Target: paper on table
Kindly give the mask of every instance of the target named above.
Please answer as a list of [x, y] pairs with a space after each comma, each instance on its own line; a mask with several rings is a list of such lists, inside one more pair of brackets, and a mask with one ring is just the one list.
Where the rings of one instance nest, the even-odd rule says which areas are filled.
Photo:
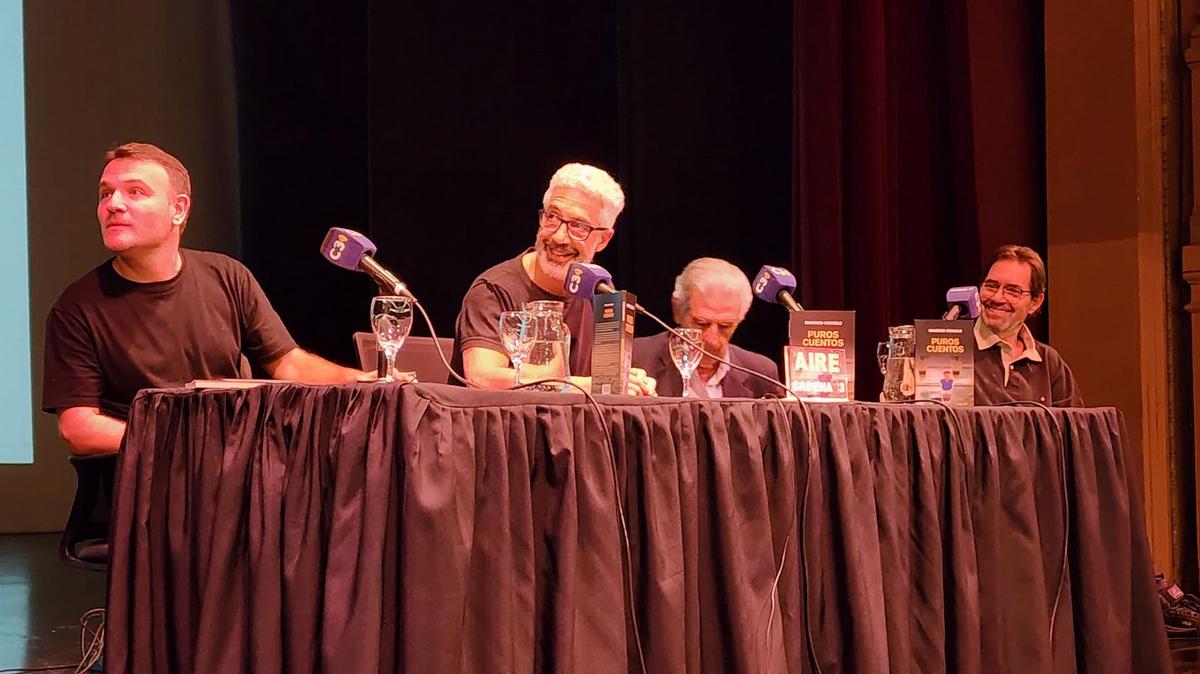
[[185, 388], [210, 389], [241, 389], [252, 388], [266, 384], [277, 383], [283, 383], [283, 380], [265, 379], [247, 379], [226, 378], [222, 379], [208, 379], [194, 380], [185, 384]]

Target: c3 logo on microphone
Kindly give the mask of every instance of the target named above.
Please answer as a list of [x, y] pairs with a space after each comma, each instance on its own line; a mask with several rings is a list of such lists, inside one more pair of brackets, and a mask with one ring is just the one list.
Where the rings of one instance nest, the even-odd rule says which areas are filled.
[[567, 289], [568, 293], [572, 295], [577, 295], [580, 289], [581, 278], [582, 276], [582, 271], [578, 269], [574, 269], [568, 280]]
[[346, 246], [346, 242], [349, 240], [343, 235], [338, 235], [331, 247], [330, 254], [330, 260], [339, 260]]

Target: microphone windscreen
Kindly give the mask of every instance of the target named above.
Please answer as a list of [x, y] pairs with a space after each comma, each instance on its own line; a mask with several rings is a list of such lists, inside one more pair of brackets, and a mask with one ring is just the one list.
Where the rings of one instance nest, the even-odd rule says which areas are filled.
[[564, 280], [564, 290], [568, 296], [577, 298], [590, 299], [596, 294], [597, 286], [602, 283], [612, 286], [612, 277], [610, 273], [597, 264], [573, 262], [569, 264], [567, 274]]
[[364, 256], [374, 255], [377, 249], [374, 243], [364, 235], [353, 230], [335, 227], [329, 230], [321, 246], [321, 253], [326, 259], [334, 264], [347, 269], [356, 271], [361, 270], [360, 264]]
[[957, 305], [963, 308], [959, 315], [965, 314], [972, 319], [978, 318], [980, 314], [979, 292], [977, 286], [965, 286], [961, 287], [953, 287], [947, 291], [946, 298], [948, 305]]
[[790, 293], [795, 290], [797, 284], [794, 275], [786, 269], [768, 265], [764, 265], [757, 274], [753, 286], [754, 295], [760, 299], [773, 303], [780, 303], [779, 295], [783, 291]]

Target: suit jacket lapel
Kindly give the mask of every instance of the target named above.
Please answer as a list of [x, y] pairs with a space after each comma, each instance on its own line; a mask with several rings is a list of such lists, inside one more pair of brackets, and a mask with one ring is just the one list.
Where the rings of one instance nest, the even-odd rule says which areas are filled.
[[[738, 370], [730, 368], [723, 381], [722, 389], [724, 397], [751, 397], [747, 384], [750, 375]], [[730, 345], [727, 352], [727, 359], [734, 364], [742, 367], [746, 367], [740, 360], [734, 346]]]

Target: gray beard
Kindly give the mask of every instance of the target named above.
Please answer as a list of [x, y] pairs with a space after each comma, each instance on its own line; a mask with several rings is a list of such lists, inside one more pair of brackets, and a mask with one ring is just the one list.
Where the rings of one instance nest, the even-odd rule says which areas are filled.
[[542, 251], [538, 251], [535, 255], [535, 262], [542, 273], [560, 282], [565, 282], [569, 262], [565, 264], [558, 264], [551, 261], [542, 255]]

